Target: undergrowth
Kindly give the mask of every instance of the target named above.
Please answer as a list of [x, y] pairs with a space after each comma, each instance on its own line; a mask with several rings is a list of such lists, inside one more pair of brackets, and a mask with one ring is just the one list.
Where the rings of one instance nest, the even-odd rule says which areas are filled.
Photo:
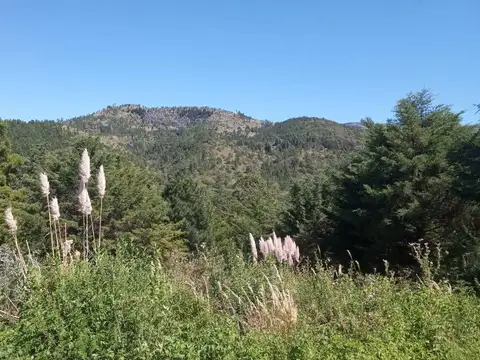
[[202, 255], [192, 259], [171, 258], [167, 261], [148, 261], [127, 255], [120, 251], [115, 255], [99, 254], [93, 263], [80, 259], [67, 266], [44, 266], [28, 273], [28, 291], [24, 292], [18, 305], [20, 316], [16, 322], [3, 322], [0, 332], [0, 358], [9, 359], [453, 359], [480, 358], [480, 300], [462, 289], [453, 289], [446, 284], [415, 283], [384, 275], [363, 275], [358, 272], [343, 273], [337, 269], [319, 265], [313, 270], [276, 265], [273, 261], [256, 264], [245, 262], [241, 256], [233, 257], [227, 262], [213, 254]]

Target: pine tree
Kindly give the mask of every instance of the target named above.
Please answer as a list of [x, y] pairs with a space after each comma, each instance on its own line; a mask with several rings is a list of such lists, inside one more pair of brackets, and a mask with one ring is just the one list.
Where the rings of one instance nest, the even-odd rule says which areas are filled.
[[337, 254], [346, 256], [346, 251], [350, 250], [358, 260], [376, 267], [384, 258], [394, 264], [406, 265], [411, 263], [409, 244], [420, 241], [426, 241], [434, 244], [438, 242], [449, 242], [444, 238], [452, 232], [454, 219], [459, 215], [459, 204], [451, 193], [453, 174], [452, 164], [448, 160], [448, 153], [458, 145], [465, 137], [468, 131], [460, 125], [461, 113], [454, 113], [449, 106], [433, 105], [433, 96], [427, 91], [408, 95], [397, 103], [394, 113], [395, 117], [384, 124], [375, 124], [370, 120], [365, 120], [364, 125], [368, 128], [365, 147], [344, 170], [337, 178], [338, 189], [333, 218], [336, 222], [336, 236], [330, 242], [330, 248]]

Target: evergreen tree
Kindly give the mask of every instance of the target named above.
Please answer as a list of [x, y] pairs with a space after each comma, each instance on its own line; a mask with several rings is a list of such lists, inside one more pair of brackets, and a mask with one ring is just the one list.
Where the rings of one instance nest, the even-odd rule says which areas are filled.
[[168, 214], [170, 219], [181, 224], [181, 227], [185, 234], [187, 241], [188, 248], [193, 251], [197, 250], [205, 246], [209, 247], [213, 246], [215, 242], [214, 223], [214, 208], [211, 200], [211, 196], [203, 185], [200, 184], [190, 177], [185, 177], [178, 174], [168, 182], [163, 192], [164, 199], [169, 203], [170, 207]]
[[329, 249], [341, 256], [346, 256], [346, 251], [350, 250], [356, 259], [376, 267], [384, 258], [394, 264], [403, 265], [411, 264], [409, 244], [421, 241], [426, 241], [432, 244], [441, 243], [447, 248], [451, 246], [447, 237], [453, 232], [453, 224], [460, 214], [461, 206], [451, 192], [453, 169], [447, 155], [464, 140], [468, 132], [460, 123], [462, 113], [454, 113], [449, 106], [434, 105], [432, 96], [427, 90], [407, 96], [398, 102], [395, 108], [395, 117], [384, 124], [375, 124], [369, 119], [363, 122], [368, 129], [365, 147], [344, 170], [337, 178], [338, 186], [334, 212], [332, 217], [336, 222], [335, 236], [329, 241]]

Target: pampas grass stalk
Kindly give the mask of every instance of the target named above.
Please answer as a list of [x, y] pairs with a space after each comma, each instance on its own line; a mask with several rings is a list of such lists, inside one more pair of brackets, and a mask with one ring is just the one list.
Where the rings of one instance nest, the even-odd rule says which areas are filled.
[[52, 228], [52, 218], [51, 214], [50, 197], [50, 186], [47, 174], [42, 172], [41, 174], [40, 172], [40, 183], [41, 191], [44, 197], [46, 198], [47, 202], [48, 211], [49, 219], [49, 225], [51, 242], [51, 246], [52, 256], [55, 256], [55, 251], [54, 238]]
[[91, 216], [92, 211], [92, 207], [90, 198], [87, 190], [85, 186], [79, 195], [79, 199], [80, 211], [83, 215], [84, 233], [85, 235], [84, 240], [84, 258], [87, 259], [89, 251], [88, 228], [88, 217]]
[[87, 188], [87, 184], [89, 180], [91, 175], [90, 168], [90, 159], [87, 148], [82, 153], [81, 159], [79, 167], [79, 173], [81, 184], [79, 198], [80, 211], [83, 215], [84, 235], [85, 233], [84, 242], [84, 258], [87, 259], [89, 251], [88, 230], [88, 216], [91, 215], [91, 202], [88, 193]]
[[51, 201], [51, 214], [53, 221], [57, 250], [58, 248], [59, 257], [61, 257], [60, 251], [61, 237], [61, 231], [59, 219], [60, 219], [60, 212], [59, 208], [58, 199], [54, 196]]
[[92, 233], [92, 238], [94, 247], [94, 251], [98, 251], [97, 244], [95, 240], [95, 236], [94, 223], [92, 214], [90, 214], [90, 222]]
[[258, 258], [258, 254], [255, 240], [252, 234], [250, 232], [249, 236], [251, 251], [254, 264], [255, 263], [257, 263]]
[[73, 240], [69, 239], [68, 241], [67, 239], [63, 242], [62, 243], [62, 263], [65, 264], [66, 264], [69, 255], [70, 255], [72, 248]]
[[100, 211], [99, 224], [98, 245], [98, 249], [100, 249], [101, 244], [102, 230], [102, 226], [103, 204], [103, 200], [105, 195], [106, 187], [106, 181], [105, 177], [104, 168], [102, 164], [99, 169], [97, 180], [98, 180], [98, 190], [100, 198]]
[[12, 235], [18, 255], [18, 257], [20, 264], [22, 275], [26, 278], [27, 271], [27, 267], [19, 245], [18, 243], [17, 234], [17, 222], [12, 213], [12, 209], [10, 207], [6, 209], [4, 214], [5, 222], [9, 230], [9, 231]]

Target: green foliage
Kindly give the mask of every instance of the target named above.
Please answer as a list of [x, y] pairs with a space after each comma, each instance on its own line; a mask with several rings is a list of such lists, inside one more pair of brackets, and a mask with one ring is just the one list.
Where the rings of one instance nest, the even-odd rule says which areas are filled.
[[[0, 207], [3, 211], [8, 207], [14, 208], [14, 216], [19, 218], [19, 236], [29, 240], [37, 236], [45, 229], [42, 225], [42, 222], [38, 204], [30, 202], [31, 192], [22, 185], [20, 181], [24, 159], [12, 151], [10, 142], [6, 137], [6, 125], [3, 121], [0, 125]], [[6, 243], [11, 245], [11, 236], [3, 226], [0, 231], [0, 245]]]
[[204, 186], [198, 183], [192, 178], [176, 176], [166, 186], [163, 193], [164, 198], [170, 205], [170, 209], [168, 215], [170, 219], [176, 222], [182, 222], [182, 228], [186, 237], [189, 249], [194, 251], [206, 246], [211, 247], [215, 245], [215, 230], [213, 226], [214, 210], [210, 195]]
[[291, 188], [288, 199], [288, 207], [282, 215], [282, 232], [295, 237], [304, 255], [314, 254], [319, 247], [324, 247], [322, 241], [328, 237], [333, 225], [327, 216], [329, 203], [329, 199], [328, 194], [331, 189], [324, 180], [317, 180], [315, 181], [305, 181], [301, 183], [294, 184]]
[[[63, 217], [72, 238], [79, 232], [79, 219], [76, 202], [78, 156], [85, 146], [91, 151], [94, 168], [104, 163], [107, 173], [109, 192], [105, 202], [104, 227], [107, 244], [113, 246], [117, 238], [126, 239], [137, 250], [153, 254], [198, 249], [203, 245], [226, 254], [239, 248], [248, 251], [246, 234], [267, 235], [272, 231], [295, 236], [305, 258], [319, 251], [345, 263], [349, 261], [347, 250], [366, 268], [380, 268], [386, 258], [393, 266], [418, 271], [408, 245], [421, 240], [432, 248], [439, 244], [445, 250], [443, 276], [475, 282], [480, 270], [480, 223], [478, 151], [479, 143], [473, 127], [461, 125], [461, 115], [442, 105], [436, 107], [430, 93], [423, 91], [400, 100], [395, 108], [395, 117], [384, 124], [375, 124], [368, 120], [361, 124], [342, 125], [322, 118], [299, 117], [275, 124], [258, 121], [243, 114], [203, 107], [149, 108], [137, 105], [110, 106], [95, 113], [63, 122], [36, 122], [7, 121], [5, 132], [24, 159], [12, 154], [2, 163], [6, 187], [2, 188], [4, 207], [11, 204], [21, 223], [22, 237], [28, 238], [40, 255], [46, 247], [47, 217], [38, 215], [38, 210], [47, 208], [38, 190], [38, 172], [46, 170], [51, 179], [53, 195], [59, 196]], [[98, 217], [98, 200], [94, 186], [90, 186], [95, 210]]]
[[423, 240], [433, 245], [439, 243], [446, 249], [451, 248], [448, 237], [454, 233], [456, 219], [462, 215], [461, 204], [451, 193], [453, 165], [448, 161], [448, 154], [455, 149], [467, 137], [468, 129], [460, 125], [460, 114], [453, 113], [448, 106], [434, 106], [431, 95], [424, 91], [410, 96], [399, 101], [395, 109], [395, 117], [386, 124], [375, 124], [369, 120], [365, 123], [368, 128], [365, 147], [338, 176], [338, 186], [336, 198], [334, 202], [335, 237], [331, 243], [331, 250], [338, 254], [346, 254], [346, 250], [350, 250], [361, 263], [379, 265], [384, 258], [394, 264], [406, 265], [411, 264], [409, 244]]
[[35, 149], [50, 150], [58, 149], [68, 145], [68, 141], [76, 134], [74, 130], [66, 127], [62, 122], [48, 121], [32, 121], [26, 122], [18, 120], [6, 121], [6, 131], [13, 145], [13, 150], [18, 153], [24, 156], [30, 155]]
[[[395, 118], [382, 125], [366, 120], [361, 127], [346, 127], [324, 119], [299, 118], [276, 124], [262, 123], [244, 115], [208, 108], [147, 108], [135, 105], [113, 106], [96, 113], [66, 122], [7, 122], [0, 125], [0, 206], [11, 206], [19, 222], [19, 239], [23, 249], [28, 241], [41, 266], [31, 268], [25, 285], [21, 283], [11, 249], [11, 238], [4, 229], [0, 234], [0, 290], [0, 352], [0, 358], [13, 359], [472, 359], [480, 357], [480, 302], [458, 280], [474, 284], [480, 276], [479, 142], [471, 127], [461, 125], [461, 116], [445, 106], [435, 106], [430, 93], [422, 91], [397, 102]], [[49, 176], [52, 196], [59, 197], [61, 219], [76, 247], [81, 230], [77, 201], [79, 158], [86, 147], [91, 155], [92, 177], [88, 185], [93, 204], [93, 221], [98, 219], [100, 203], [95, 184], [97, 168], [104, 164], [108, 189], [103, 204], [104, 251], [97, 253], [91, 263], [78, 260], [60, 266], [43, 257], [49, 246], [47, 204], [40, 192], [38, 174], [44, 170]], [[255, 265], [245, 262], [249, 231], [257, 238], [273, 231], [294, 236], [305, 262], [295, 267], [275, 266], [272, 258]], [[412, 282], [388, 270], [389, 265], [407, 272], [415, 271], [421, 281]], [[363, 274], [353, 268], [382, 269], [385, 263], [385, 274]], [[318, 263], [313, 259], [317, 249], [329, 253]], [[347, 250], [361, 263], [350, 261]], [[451, 285], [439, 277], [455, 280]], [[438, 244], [444, 251], [434, 252]]]
[[260, 128], [255, 136], [245, 139], [238, 139], [239, 144], [244, 144], [253, 151], [260, 153], [262, 160], [262, 172], [265, 176], [279, 181], [281, 185], [291, 185], [293, 179], [297, 180], [301, 177], [306, 177], [321, 174], [325, 167], [336, 163], [348, 153], [359, 148], [362, 136], [360, 129], [349, 128], [329, 120], [317, 118], [300, 117]]
[[[153, 264], [126, 255], [120, 248], [116, 257], [100, 256], [94, 265], [80, 261], [69, 267], [45, 267], [39, 272], [32, 273], [29, 279], [30, 294], [24, 299], [21, 318], [16, 324], [0, 327], [0, 358], [11, 359], [186, 359], [450, 359], [477, 358], [480, 353], [480, 336], [479, 300], [459, 289], [453, 294], [442, 284], [437, 290], [378, 275], [364, 276], [354, 273], [342, 275], [329, 268], [317, 267], [315, 271], [296, 271], [280, 268], [279, 273], [269, 264], [253, 266], [233, 257], [227, 264], [213, 255], [201, 256], [190, 261]], [[249, 299], [261, 298], [260, 289], [268, 284], [266, 278], [275, 286], [281, 286], [291, 292], [298, 311], [296, 326], [285, 331], [274, 328], [257, 329], [258, 316], [249, 312]], [[265, 307], [272, 310], [272, 304], [267, 301]]]
[[[113, 151], [95, 139], [80, 136], [71, 139], [69, 145], [57, 150], [47, 151], [38, 148], [34, 150], [21, 167], [21, 175], [17, 182], [28, 194], [28, 199], [23, 199], [39, 217], [40, 209], [45, 210], [43, 217], [35, 218], [44, 226], [39, 225], [35, 228], [27, 227], [23, 222], [29, 219], [15, 203], [12, 207], [20, 222], [20, 238], [28, 239], [33, 250], [43, 253], [49, 248], [49, 238], [44, 236], [48, 231], [48, 222], [47, 203], [40, 191], [39, 180], [39, 172], [46, 172], [49, 177], [51, 196], [56, 196], [59, 200], [62, 227], [66, 225], [69, 238], [75, 239], [81, 232], [81, 216], [78, 209], [78, 196], [79, 182], [78, 169], [82, 151], [87, 147], [91, 158], [92, 175], [88, 188], [93, 204], [93, 215], [95, 220], [99, 216], [100, 204], [97, 192], [96, 177], [99, 166], [104, 164], [107, 181], [107, 194], [103, 203], [102, 227], [106, 244], [115, 247], [115, 241], [120, 238], [129, 238], [137, 249], [151, 253], [185, 249], [183, 237], [175, 224], [171, 222], [167, 215], [167, 205], [162, 197], [163, 179], [160, 174], [135, 164], [122, 154]], [[27, 235], [23, 229], [30, 231]], [[94, 230], [98, 233], [98, 227]]]

